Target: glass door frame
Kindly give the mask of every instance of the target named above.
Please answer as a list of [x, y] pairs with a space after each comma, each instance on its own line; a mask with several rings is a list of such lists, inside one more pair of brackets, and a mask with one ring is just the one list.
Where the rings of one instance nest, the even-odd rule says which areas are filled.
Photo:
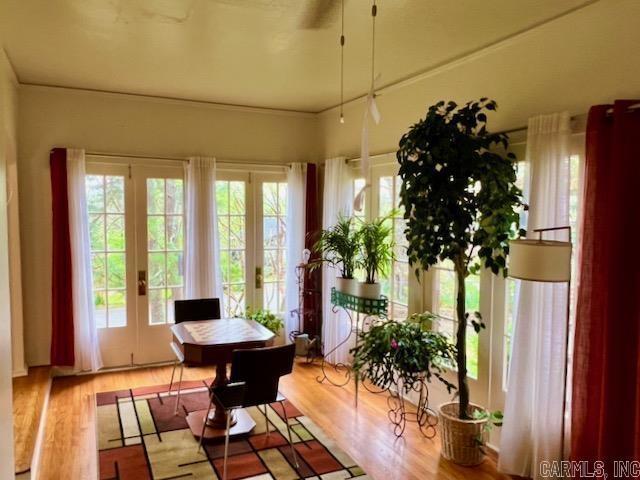
[[128, 166], [122, 163], [92, 161], [88, 156], [86, 164], [86, 176], [94, 175], [115, 176], [120, 176], [124, 178], [125, 243], [126, 284], [126, 308], [127, 322], [126, 326], [98, 328], [98, 338], [103, 362], [106, 368], [133, 364], [134, 355], [138, 346], [137, 316], [138, 310], [138, 303], [136, 287], [136, 275], [135, 194]]
[[[177, 165], [167, 162], [159, 162], [152, 164], [141, 164], [137, 162], [129, 167], [135, 184], [136, 214], [136, 268], [134, 279], [138, 309], [137, 321], [138, 347], [134, 357], [134, 364], [149, 364], [169, 361], [175, 359], [169, 346], [172, 336], [168, 311], [166, 321], [162, 324], [150, 324], [149, 320], [149, 290], [150, 292], [148, 261], [148, 225], [147, 221], [148, 211], [147, 179], [183, 179], [183, 219], [186, 217], [186, 206], [184, 164]], [[138, 272], [146, 271], [146, 279], [145, 296], [138, 293]], [[185, 222], [183, 221], [183, 250], [182, 267], [184, 270], [184, 258]], [[169, 272], [165, 272], [165, 288], [168, 288], [166, 281]], [[184, 276], [183, 278], [183, 295], [184, 293]]]

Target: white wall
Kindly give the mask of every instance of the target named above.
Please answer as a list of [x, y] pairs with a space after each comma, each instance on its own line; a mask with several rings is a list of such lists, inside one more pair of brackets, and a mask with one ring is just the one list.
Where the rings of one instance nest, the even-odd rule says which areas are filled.
[[[591, 105], [609, 102], [617, 98], [640, 98], [640, 27], [640, 2], [636, 0], [602, 0], [585, 8], [459, 61], [426, 74], [407, 85], [382, 91], [377, 100], [382, 117], [381, 123], [371, 129], [371, 150], [374, 154], [394, 151], [402, 134], [415, 122], [424, 116], [428, 106], [440, 100], [454, 100], [460, 103], [486, 96], [496, 100], [500, 108], [489, 118], [489, 127], [495, 131], [524, 126], [530, 116], [564, 110], [574, 114], [584, 113]], [[342, 155], [350, 158], [359, 157], [361, 126], [364, 104], [361, 100], [345, 106], [345, 124], [339, 124], [336, 109], [321, 114], [324, 159]]]
[[49, 152], [52, 147], [73, 147], [102, 152], [185, 157], [198, 154], [211, 155], [223, 160], [285, 162], [317, 160], [318, 154], [317, 117], [310, 115], [217, 106], [210, 104], [125, 95], [22, 85], [19, 91], [20, 100], [19, 177], [21, 213], [20, 218], [24, 286], [24, 317], [26, 357], [29, 365], [49, 364], [51, 326], [51, 208], [49, 162]]
[[2, 48], [0, 48], [0, 478], [5, 479], [13, 478], [14, 472], [13, 439], [12, 382], [11, 299], [10, 293], [9, 246], [7, 203], [7, 163], [15, 162], [15, 158], [10, 158], [15, 151], [16, 139], [17, 109], [17, 91], [15, 77]]

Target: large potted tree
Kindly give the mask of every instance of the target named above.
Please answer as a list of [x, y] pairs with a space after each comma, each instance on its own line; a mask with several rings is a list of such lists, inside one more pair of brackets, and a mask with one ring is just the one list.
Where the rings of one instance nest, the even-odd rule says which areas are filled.
[[459, 464], [474, 465], [483, 461], [482, 439], [489, 416], [485, 409], [470, 402], [467, 378], [466, 335], [468, 323], [478, 332], [484, 325], [479, 313], [466, 312], [465, 297], [465, 278], [485, 267], [495, 274], [505, 274], [509, 240], [523, 234], [518, 228], [519, 216], [518, 210], [522, 203], [521, 191], [516, 185], [516, 169], [515, 156], [508, 152], [508, 135], [488, 133], [486, 112], [496, 110], [496, 102], [485, 98], [459, 106], [454, 102], [439, 102], [428, 109], [426, 117], [413, 125], [400, 141], [397, 156], [402, 183], [400, 197], [405, 213], [408, 260], [417, 274], [441, 261], [449, 260], [454, 264], [457, 286], [456, 309], [457, 330], [455, 343], [458, 391], [458, 400], [441, 405], [439, 410], [443, 456]]

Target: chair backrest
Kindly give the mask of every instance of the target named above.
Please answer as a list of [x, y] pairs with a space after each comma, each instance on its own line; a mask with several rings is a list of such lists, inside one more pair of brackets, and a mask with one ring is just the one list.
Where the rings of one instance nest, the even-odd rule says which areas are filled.
[[295, 343], [283, 346], [249, 349], [240, 349], [233, 352], [230, 382], [244, 382], [246, 386], [244, 397], [244, 406], [247, 407], [275, 402], [278, 396], [279, 378], [292, 372], [295, 353]]
[[187, 321], [210, 320], [221, 319], [220, 302], [218, 298], [206, 298], [208, 299], [176, 300], [174, 303], [174, 318], [176, 324]]

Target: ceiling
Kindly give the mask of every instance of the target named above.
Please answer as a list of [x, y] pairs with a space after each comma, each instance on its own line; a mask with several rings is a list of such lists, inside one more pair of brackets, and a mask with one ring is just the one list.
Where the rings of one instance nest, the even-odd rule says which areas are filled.
[[[321, 111], [339, 103], [339, 58], [340, 0], [1, 0], [5, 5], [0, 25], [6, 50], [21, 83], [51, 85], [312, 112]], [[376, 72], [380, 74], [378, 85], [387, 85], [437, 66], [527, 29], [590, 2], [583, 0], [455, 0], [378, 0]], [[357, 97], [368, 91], [370, 73], [371, 25], [370, 0], [345, 0], [345, 99]]]

